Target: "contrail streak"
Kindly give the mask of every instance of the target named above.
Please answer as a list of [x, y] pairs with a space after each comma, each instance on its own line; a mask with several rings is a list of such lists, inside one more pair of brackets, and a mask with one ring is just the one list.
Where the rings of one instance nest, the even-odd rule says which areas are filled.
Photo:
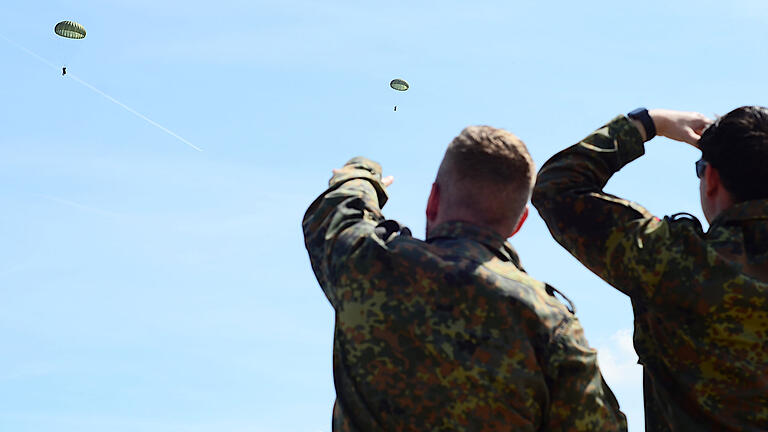
[[67, 74], [67, 76], [84, 86], [106, 98], [133, 114], [181, 141], [196, 150], [202, 152], [203, 150], [172, 131], [159, 124], [114, 98], [72, 74]]
[[[176, 138], [190, 147], [200, 152], [204, 151], [203, 150], [177, 134], [130, 107], [121, 102], [90, 84], [81, 79], [75, 75], [69, 73], [63, 76], [68, 77], [72, 79], [87, 88], [109, 100], [164, 132]], [[43, 57], [1, 34], [0, 37], [16, 47], [44, 63], [55, 70], [59, 71], [59, 67]]]
[[0, 37], [2, 38], [19, 49], [27, 53], [49, 66], [58, 71], [58, 66], [57, 66], [41, 56], [21, 45], [1, 34], [0, 33]]

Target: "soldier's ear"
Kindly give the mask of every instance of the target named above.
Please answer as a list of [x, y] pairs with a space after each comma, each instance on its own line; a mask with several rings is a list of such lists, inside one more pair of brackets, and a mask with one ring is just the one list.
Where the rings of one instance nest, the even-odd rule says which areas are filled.
[[436, 220], [438, 214], [439, 200], [439, 188], [436, 182], [432, 184], [431, 192], [429, 196], [426, 210], [426, 214], [427, 220], [432, 221]]
[[514, 231], [509, 237], [513, 236], [521, 229], [529, 214], [529, 207], [526, 205], [521, 216], [519, 221]]
[[719, 191], [722, 186], [718, 170], [714, 168], [711, 164], [707, 164], [705, 168], [704, 178], [705, 182], [705, 193], [709, 198], [713, 198]]

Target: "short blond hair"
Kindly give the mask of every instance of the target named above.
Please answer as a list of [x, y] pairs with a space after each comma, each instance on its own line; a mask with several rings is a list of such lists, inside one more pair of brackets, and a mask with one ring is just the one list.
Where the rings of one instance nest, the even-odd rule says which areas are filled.
[[535, 166], [526, 146], [518, 137], [508, 131], [487, 126], [471, 126], [464, 129], [450, 144], [447, 149], [438, 173], [437, 182], [441, 189], [441, 200], [447, 200], [446, 205], [455, 208], [461, 207], [486, 223], [493, 224], [519, 218], [529, 199], [535, 178]]

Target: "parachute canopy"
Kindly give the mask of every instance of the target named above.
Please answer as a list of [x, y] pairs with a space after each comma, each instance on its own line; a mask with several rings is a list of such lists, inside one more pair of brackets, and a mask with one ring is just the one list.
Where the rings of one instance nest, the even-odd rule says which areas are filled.
[[56, 24], [54, 29], [55, 33], [60, 36], [65, 38], [78, 39], [83, 39], [86, 35], [86, 31], [84, 27], [80, 24], [76, 22], [70, 21], [63, 21]]
[[405, 91], [409, 89], [409, 85], [405, 80], [401, 79], [397, 78], [399, 79], [395, 79], [390, 82], [390, 87], [395, 90], [400, 91]]

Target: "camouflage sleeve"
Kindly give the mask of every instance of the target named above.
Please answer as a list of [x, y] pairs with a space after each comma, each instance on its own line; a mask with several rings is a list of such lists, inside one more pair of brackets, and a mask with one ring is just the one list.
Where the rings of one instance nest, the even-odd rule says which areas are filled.
[[332, 305], [337, 308], [340, 293], [336, 292], [337, 280], [345, 270], [358, 266], [351, 266], [349, 261], [366, 242], [382, 242], [374, 233], [375, 226], [384, 219], [380, 209], [387, 200], [387, 194], [381, 179], [381, 165], [361, 157], [355, 157], [335, 173], [329, 182], [329, 188], [311, 204], [303, 219], [303, 231], [312, 266], [320, 284]]
[[651, 296], [675, 247], [669, 219], [659, 220], [639, 205], [606, 193], [602, 190], [610, 177], [628, 163], [644, 154], [644, 144], [638, 129], [625, 117], [619, 116], [577, 144], [560, 152], [547, 161], [538, 174], [532, 201], [556, 240], [593, 272], [626, 294]]
[[581, 327], [577, 320], [573, 319], [563, 322], [556, 330], [552, 341], [549, 361], [548, 376], [551, 381], [550, 390], [550, 410], [543, 429], [549, 431], [601, 431], [606, 432], [627, 430], [626, 418], [619, 408], [618, 402], [603, 378], [598, 367], [597, 352], [589, 347]]

